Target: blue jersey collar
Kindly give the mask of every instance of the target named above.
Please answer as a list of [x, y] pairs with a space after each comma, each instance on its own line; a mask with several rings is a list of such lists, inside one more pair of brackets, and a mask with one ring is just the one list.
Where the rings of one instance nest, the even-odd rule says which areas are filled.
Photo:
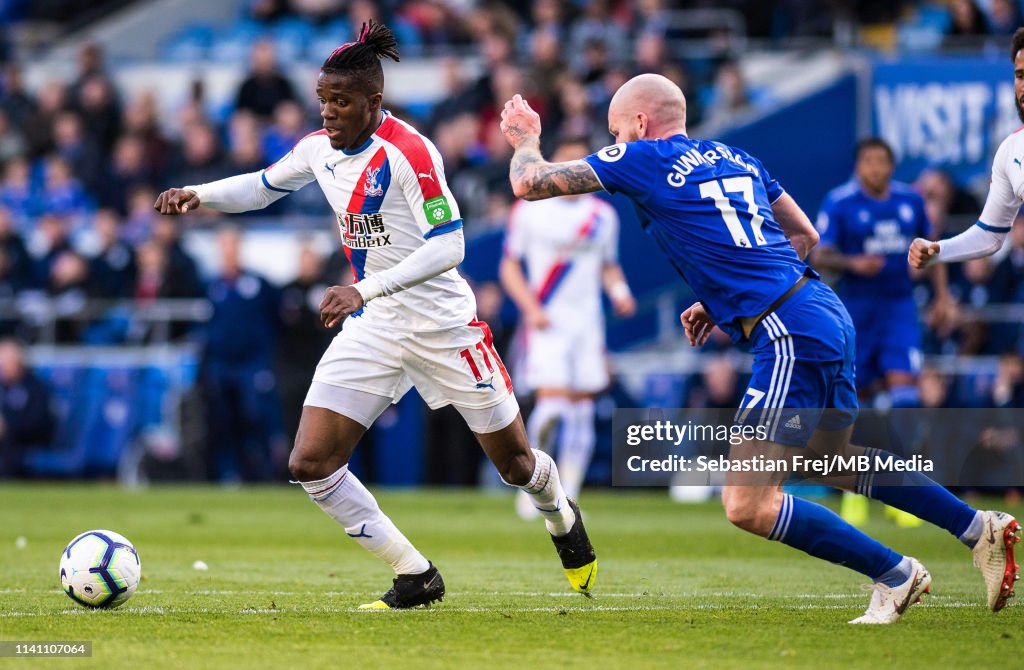
[[859, 192], [866, 198], [872, 201], [882, 203], [888, 202], [892, 197], [893, 193], [892, 188], [892, 181], [890, 180], [888, 191], [885, 197], [878, 197], [868, 192], [859, 178], [854, 177], [854, 181], [856, 184]]

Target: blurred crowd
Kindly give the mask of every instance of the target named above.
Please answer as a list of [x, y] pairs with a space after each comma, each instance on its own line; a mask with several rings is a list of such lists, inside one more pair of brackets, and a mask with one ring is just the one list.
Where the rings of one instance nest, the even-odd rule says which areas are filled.
[[894, 27], [903, 34], [898, 37], [903, 46], [911, 48], [919, 46], [927, 48], [940, 48], [952, 50], [975, 50], [988, 47], [1000, 50], [1019, 25], [1024, 14], [1024, 4], [1016, 0], [945, 0], [913, 3], [902, 15]]
[[[5, 64], [0, 81], [0, 305], [0, 335], [29, 343], [145, 344], [157, 339], [150, 324], [118, 311], [81, 316], [88, 301], [136, 300], [139, 305], [160, 298], [206, 299], [213, 306], [210, 320], [182, 318], [160, 336], [198, 342], [204, 349], [201, 377], [213, 450], [207, 474], [221, 480], [270, 478], [286, 456], [310, 373], [331, 334], [319, 325], [316, 307], [324, 286], [352, 281], [342, 252], [323, 257], [311, 243], [301, 246], [298, 278], [278, 287], [240, 263], [238, 231], [221, 232], [216, 272], [205, 277], [181, 241], [180, 220], [157, 216], [151, 205], [166, 187], [200, 183], [266, 167], [320, 125], [313, 93], [296, 87], [270, 38], [251, 45], [247, 72], [227, 110], [212, 106], [199, 79], [181, 109], [161, 108], [153, 91], [120, 91], [97, 44], [80, 50], [76, 77], [28, 91], [17, 63]], [[688, 95], [690, 126], [742, 116], [772, 103], [770, 93], [747, 81], [726, 29], [712, 26], [699, 39], [701, 50], [681, 49], [673, 10], [735, 8], [746, 17], [746, 35], [774, 39], [830, 34], [838, 16], [852, 16], [862, 23], [899, 20], [913, 3], [834, 0], [824, 13], [810, 0], [705, 2], [536, 0], [525, 4], [418, 0], [374, 3], [358, 0], [254, 0], [246, 5], [246, 20], [271, 23], [297, 17], [316, 24], [343, 15], [350, 25], [375, 17], [399, 28], [402, 47], [442, 56], [444, 94], [436, 104], [390, 111], [410, 121], [436, 143], [470, 235], [503, 229], [513, 200], [507, 173], [511, 151], [497, 128], [501, 104], [515, 93], [523, 93], [542, 117], [546, 143], [565, 136], [587, 138], [593, 147], [607, 144], [606, 105], [619, 85], [638, 72], [658, 72], [675, 81]], [[1024, 301], [1024, 226], [1016, 226], [1010, 243], [998, 256], [966, 264], [951, 271], [952, 292], [963, 308], [958, 321], [928, 332], [925, 354], [1001, 355], [998, 374], [949, 376], [928, 370], [921, 376], [922, 394], [945, 406], [1018, 406], [1024, 402], [1024, 342], [1019, 321], [976, 319], [970, 308]], [[977, 217], [979, 202], [943, 172], [929, 169], [915, 181], [937, 229], [946, 237]], [[714, 381], [724, 366], [712, 364], [706, 373], [685, 381], [678, 403], [697, 403], [700, 393], [734, 407], [738, 386]], [[328, 207], [315, 185], [285, 198], [256, 215], [328, 217]], [[965, 4], [985, 12], [979, 22], [989, 32], [1006, 29], [998, 17], [1013, 3], [990, 0], [978, 6], [967, 0], [944, 5], [956, 27]], [[501, 297], [494, 285], [480, 286], [481, 318], [499, 320]], [[480, 75], [468, 78], [457, 55], [470, 51], [481, 58]], [[476, 451], [470, 435], [443, 439]], [[510, 335], [515, 323], [494, 322], [495, 330]], [[40, 444], [42, 432], [27, 431], [26, 443]], [[441, 436], [451, 427], [441, 421], [430, 432]], [[928, 304], [928, 290], [922, 283], [919, 303]], [[227, 434], [214, 429], [223, 425], [242, 427]], [[38, 419], [41, 431], [53, 418]]]
[[[78, 55], [78, 72], [70, 81], [51, 80], [29, 91], [17, 64], [5, 65], [0, 82], [0, 297], [22, 308], [40, 295], [70, 309], [88, 299], [201, 298], [205, 281], [182, 244], [177, 224], [157, 217], [151, 206], [160, 190], [258, 170], [284, 155], [300, 138], [320, 126], [312, 91], [298, 90], [278, 60], [274, 41], [267, 39], [251, 46], [248, 70], [227, 110], [217, 109], [207, 100], [201, 79], [194, 82], [187, 102], [178, 110], [162, 108], [151, 90], [119, 91], [99, 45], [87, 44]], [[632, 4], [593, 2], [580, 7], [560, 0], [537, 0], [528, 6], [497, 3], [480, 7], [428, 2], [393, 3], [254, 2], [247, 8], [254, 19], [270, 22], [295, 13], [314, 21], [342, 12], [354, 22], [372, 17], [416, 23], [421, 37], [447, 43], [465, 41], [483, 58], [479, 77], [466, 78], [457, 58], [443, 59], [445, 94], [437, 104], [421, 109], [391, 109], [420, 128], [437, 143], [470, 232], [503, 227], [512, 198], [507, 179], [508, 146], [499, 133], [497, 119], [502, 102], [521, 91], [542, 114], [547, 142], [563, 136], [587, 137], [595, 147], [607, 142], [606, 111], [609, 98], [621, 83], [638, 71], [662, 72], [691, 93], [690, 121], [748, 111], [759, 99], [725, 49], [706, 54], [701, 89], [689, 72], [699, 65], [670, 54], [671, 23], [666, 2], [653, 0]], [[146, 332], [85, 327], [66, 323], [54, 334], [59, 342], [145, 341]], [[255, 215], [327, 216], [327, 206], [315, 188], [307, 188]], [[7, 312], [0, 322], [0, 334], [16, 334], [30, 342], [40, 337], [38, 324]], [[440, 20], [458, 9], [460, 21]]]
[[[945, 5], [943, 1], [898, 0], [562, 0], [545, 4], [557, 8], [562, 23], [583, 17], [609, 17], [604, 21], [628, 29], [634, 26], [638, 12], [653, 19], [647, 26], [661, 28], [668, 24], [668, 10], [729, 10], [741, 16], [746, 36], [780, 43], [788, 39], [806, 37], [831, 38], [843, 30], [842, 24], [892, 24], [918, 6]], [[435, 54], [466, 47], [474, 41], [474, 12], [502, 5], [515, 12], [523, 22], [530, 22], [536, 14], [536, 3], [507, 0], [231, 0], [237, 11], [235, 26], [250, 23], [275, 27], [286, 21], [291, 27], [302, 24], [337, 27], [343, 20], [357, 25], [368, 12], [377, 13], [393, 27], [410, 54]], [[132, 0], [97, 0], [86, 5], [72, 0], [8, 0], [0, 5], [0, 25], [27, 28], [42, 26], [53, 31], [69, 30], [126, 5], [132, 4]], [[0, 44], [0, 60], [12, 50], [12, 44]], [[591, 7], [597, 3], [603, 6], [591, 15]]]

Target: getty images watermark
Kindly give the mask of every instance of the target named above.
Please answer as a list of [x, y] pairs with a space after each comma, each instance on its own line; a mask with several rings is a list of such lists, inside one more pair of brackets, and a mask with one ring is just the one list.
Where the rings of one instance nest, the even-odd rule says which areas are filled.
[[[819, 454], [803, 449], [781, 457], [770, 457], [763, 454], [747, 454], [743, 456], [730, 457], [726, 454], [689, 456], [673, 454], [653, 459], [636, 454], [626, 456], [626, 468], [632, 472], [764, 472], [822, 476], [826, 477], [835, 473], [908, 472], [935, 472], [934, 462], [930, 459], [915, 455], [908, 458], [902, 458], [892, 453], [832, 454]], [[660, 444], [669, 443], [674, 447], [697, 442], [725, 443], [736, 447], [748, 441], [769, 441], [769, 426], [695, 424], [691, 420], [681, 425], [666, 420], [657, 420], [647, 423], [626, 425], [626, 445], [636, 448], [647, 443]]]
[[756, 411], [677, 409], [624, 409], [615, 411], [613, 423], [613, 486], [705, 485], [713, 482], [752, 485], [807, 483], [841, 486], [865, 482], [884, 485], [922, 485], [918, 472], [944, 485], [970, 487], [1010, 487], [1024, 485], [1024, 410], [904, 410], [851, 412], [843, 410], [776, 409]]

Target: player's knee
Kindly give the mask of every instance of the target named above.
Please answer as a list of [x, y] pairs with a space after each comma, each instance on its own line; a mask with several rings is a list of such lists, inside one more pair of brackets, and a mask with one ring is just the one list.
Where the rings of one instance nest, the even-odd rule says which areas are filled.
[[726, 516], [730, 523], [739, 528], [749, 532], [753, 532], [756, 526], [757, 518], [756, 512], [750, 506], [733, 503], [725, 506]]
[[327, 465], [322, 459], [315, 456], [303, 438], [303, 432], [300, 426], [288, 462], [288, 467], [291, 477], [296, 481], [303, 482], [314, 481], [327, 477], [331, 472], [323, 472]]
[[532, 456], [528, 451], [520, 454], [511, 455], [505, 459], [498, 467], [499, 473], [504, 481], [513, 486], [524, 486], [529, 483], [532, 477], [534, 468], [534, 462]]
[[296, 447], [290, 454], [288, 464], [288, 468], [292, 478], [297, 481], [302, 482], [314, 481], [318, 479], [321, 479], [327, 475], [322, 474], [323, 464], [320, 460], [308, 458]]
[[731, 495], [723, 495], [723, 502], [727, 518], [733, 525], [747, 532], [765, 536], [770, 532], [774, 519], [768, 519], [763, 511], [764, 507], [752, 496], [735, 493]]

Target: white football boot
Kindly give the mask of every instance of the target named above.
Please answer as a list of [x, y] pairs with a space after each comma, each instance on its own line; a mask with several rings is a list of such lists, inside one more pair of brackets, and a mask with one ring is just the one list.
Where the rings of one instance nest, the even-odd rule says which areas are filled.
[[985, 581], [987, 592], [987, 605], [994, 612], [1000, 611], [1014, 595], [1015, 581], [1019, 578], [1018, 573], [1019, 567], [1014, 558], [1014, 545], [1021, 540], [1021, 526], [1012, 515], [996, 511], [983, 511], [983, 527], [982, 534], [972, 550], [974, 565], [979, 568]]
[[867, 609], [863, 615], [850, 621], [851, 624], [891, 624], [897, 622], [910, 605], [919, 602], [922, 595], [930, 592], [931, 576], [925, 567], [915, 558], [909, 557], [911, 562], [912, 569], [910, 578], [902, 584], [895, 587], [889, 587], [882, 583], [878, 582], [872, 585], [872, 595]]

